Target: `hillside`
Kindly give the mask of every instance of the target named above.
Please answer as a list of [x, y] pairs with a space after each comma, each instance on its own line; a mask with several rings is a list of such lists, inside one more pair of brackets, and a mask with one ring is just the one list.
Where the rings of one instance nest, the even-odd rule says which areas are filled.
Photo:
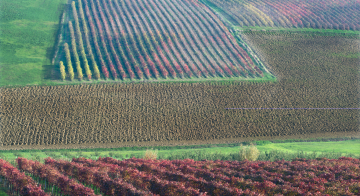
[[204, 195], [360, 195], [360, 126], [360, 71], [360, 31], [359, 26], [360, 0], [84, 0], [1, 0], [0, 8], [0, 195], [44, 196], [49, 195]]
[[71, 8], [67, 9], [63, 19], [60, 43], [58, 49], [59, 53], [55, 61], [58, 66], [59, 60], [63, 62], [62, 79], [107, 79], [124, 80], [145, 79], [150, 80], [154, 79], [179, 78], [214, 78], [221, 77], [254, 78], [268, 76], [272, 76], [261, 63], [255, 59], [249, 48], [245, 47], [242, 41], [238, 42], [213, 12], [198, 1], [155, 1], [143, 0], [129, 1], [87, 0], [72, 1]]
[[220, 14], [229, 24], [241, 27], [254, 27], [291, 28], [303, 28], [349, 30], [358, 31], [360, 30], [360, 19], [359, 0], [335, 0], [331, 1], [327, 0], [318, 0], [314, 1], [302, 0], [243, 0], [239, 1], [227, 0], [202, 0], [202, 2], [206, 3]]

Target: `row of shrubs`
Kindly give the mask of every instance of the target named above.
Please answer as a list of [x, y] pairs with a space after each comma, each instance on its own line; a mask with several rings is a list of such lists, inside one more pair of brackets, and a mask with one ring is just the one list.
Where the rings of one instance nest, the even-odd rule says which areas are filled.
[[[217, 147], [236, 147], [240, 145], [249, 146], [247, 145], [253, 144], [257, 146], [267, 145], [273, 143], [282, 143], [305, 142], [321, 142], [338, 141], [355, 140], [359, 140], [360, 137], [344, 137], [342, 138], [321, 138], [299, 139], [275, 140], [266, 140], [252, 141], [248, 141], [237, 143], [213, 144], [191, 145], [169, 146], [152, 146], [148, 147], [144, 146], [122, 147], [116, 148], [111, 148], [103, 149], [105, 148], [77, 149], [34, 149], [12, 150], [8, 150], [0, 151], [0, 156], [2, 152], [3, 153], [23, 153], [30, 152], [28, 153], [42, 152], [46, 153], [59, 152], [67, 154], [71, 152], [91, 152], [114, 151], [141, 151], [146, 150], [150, 148], [154, 148], [160, 150], [165, 150], [188, 149], [197, 149]], [[100, 155], [95, 155], [98, 156]]]
[[[191, 152], [173, 153], [167, 155], [165, 154], [158, 154], [158, 150], [147, 150], [143, 156], [139, 155], [135, 158], [156, 159], [167, 159], [171, 160], [180, 159], [192, 159], [197, 161], [204, 160], [227, 160], [232, 161], [239, 160], [237, 161], [247, 160], [254, 161], [258, 160], [263, 161], [274, 161], [281, 160], [290, 161], [297, 158], [313, 159], [320, 158], [337, 159], [343, 156], [342, 153], [331, 152], [327, 153], [321, 152], [323, 153], [312, 152], [314, 153], [306, 153], [302, 151], [299, 151], [295, 153], [290, 153], [282, 151], [275, 150], [271, 151], [260, 152], [255, 145], [251, 144], [250, 146], [244, 146], [240, 145], [240, 150], [238, 153], [222, 154], [218, 152], [210, 153], [203, 150], [196, 150]], [[360, 158], [355, 155], [351, 153], [347, 153], [344, 157]]]
[[[204, 150], [196, 150], [188, 152], [182, 152], [166, 154], [167, 153], [161, 153], [157, 150], [149, 149], [145, 151], [145, 153], [140, 152], [138, 153], [123, 154], [118, 152], [109, 152], [108, 154], [104, 154], [99, 152], [95, 152], [90, 155], [86, 155], [81, 152], [74, 153], [62, 152], [60, 155], [58, 154], [47, 152], [46, 155], [55, 159], [62, 159], [69, 160], [73, 157], [83, 157], [87, 158], [96, 159], [99, 157], [112, 157], [121, 160], [130, 158], [135, 157], [135, 158], [154, 159], [166, 159], [170, 160], [183, 159], [192, 159], [196, 161], [205, 160], [221, 160], [238, 161], [247, 160], [254, 161], [258, 160], [263, 161], [272, 161], [283, 160], [290, 161], [296, 158], [314, 159], [319, 158], [337, 159], [343, 156], [342, 153], [337, 153], [333, 152], [327, 153], [306, 153], [302, 151], [299, 151], [295, 153], [290, 153], [276, 150], [270, 151], [260, 152], [253, 143], [248, 146], [243, 146], [241, 143], [239, 153], [223, 154], [219, 152], [208, 152]], [[32, 158], [31, 159], [43, 162], [43, 158], [40, 158], [40, 156], [34, 153], [31, 153]], [[353, 154], [350, 153], [345, 155], [345, 157], [360, 158]], [[15, 153], [15, 156], [19, 157], [23, 155], [19, 153]], [[6, 159], [5, 157], [0, 154], [0, 159]], [[7, 161], [12, 162], [12, 159]]]

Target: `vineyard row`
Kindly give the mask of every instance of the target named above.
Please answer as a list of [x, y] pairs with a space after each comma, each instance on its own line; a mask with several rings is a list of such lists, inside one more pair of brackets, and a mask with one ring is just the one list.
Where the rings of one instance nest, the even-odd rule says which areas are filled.
[[264, 77], [263, 68], [249, 56], [248, 52], [238, 45], [237, 41], [210, 9], [196, 1], [137, 0], [133, 1], [128, 0], [122, 1], [96, 0], [80, 0], [71, 2], [72, 15], [67, 25], [71, 40], [63, 45], [66, 59], [60, 62], [61, 79], [68, 78], [73, 81], [76, 72], [77, 79], [83, 79], [83, 71], [89, 80], [94, 76], [98, 79], [103, 75], [106, 79], [110, 78], [123, 80], [128, 79], [173, 78], [212, 77]]
[[133, 158], [121, 161], [111, 158], [100, 158], [96, 160], [81, 158], [73, 158], [72, 162], [49, 158], [45, 159], [45, 164], [23, 158], [17, 158], [19, 170], [4, 160], [0, 160], [0, 176], [12, 185], [19, 195], [48, 195], [30, 177], [24, 174], [24, 172], [43, 179], [51, 185], [55, 185], [61, 189], [59, 193], [70, 195], [95, 195], [93, 190], [83, 184], [99, 189], [103, 195], [260, 195], [266, 194], [301, 195], [308, 193], [326, 195], [357, 195], [360, 190], [359, 182], [360, 170], [359, 166], [360, 160], [352, 158], [343, 157], [336, 159], [319, 158], [315, 160], [297, 159], [290, 161], [225, 161], [195, 161], [190, 159], [180, 160], [149, 160]]
[[293, 1], [263, 0], [248, 0], [240, 3], [236, 1], [220, 0], [208, 0], [213, 4], [223, 9], [228, 13], [227, 16], [231, 22], [242, 27], [247, 26], [273, 27], [298, 28], [336, 29], [349, 30], [360, 30], [359, 10], [358, 7], [360, 0], [342, 0], [326, 1], [328, 0], [310, 1], [303, 0], [297, 1]]

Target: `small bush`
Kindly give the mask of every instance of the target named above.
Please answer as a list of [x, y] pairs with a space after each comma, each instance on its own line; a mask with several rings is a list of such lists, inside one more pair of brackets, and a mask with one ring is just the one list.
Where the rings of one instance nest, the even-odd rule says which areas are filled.
[[157, 156], [158, 152], [156, 149], [155, 151], [151, 149], [152, 150], [146, 150], [145, 154], [144, 155], [143, 159], [157, 159]]
[[83, 152], [79, 151], [76, 153], [77, 158], [78, 157], [84, 157], [84, 156]]
[[239, 151], [240, 159], [241, 161], [247, 159], [245, 160], [256, 161], [260, 154], [260, 152], [252, 143], [250, 147], [246, 146], [243, 147], [241, 143], [240, 148], [240, 153]]
[[72, 154], [66, 151], [67, 152], [61, 152], [61, 154], [62, 156], [70, 158], [72, 155]]
[[120, 160], [123, 160], [125, 158], [122, 154], [118, 153], [116, 153], [115, 152], [114, 157]]
[[14, 152], [14, 154], [13, 152], [14, 156], [18, 157], [22, 157], [22, 154], [18, 152]]

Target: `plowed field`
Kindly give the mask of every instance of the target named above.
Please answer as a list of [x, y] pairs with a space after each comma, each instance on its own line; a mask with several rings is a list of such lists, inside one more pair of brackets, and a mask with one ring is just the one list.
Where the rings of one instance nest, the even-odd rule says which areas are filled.
[[300, 35], [272, 35], [256, 34], [247, 35], [247, 39], [260, 51], [267, 65], [280, 79], [278, 83], [252, 83], [236, 82], [228, 84], [214, 83], [147, 83], [62, 86], [40, 86], [16, 88], [1, 88], [2, 115], [2, 149], [39, 148], [114, 147], [136, 145], [164, 145], [232, 142], [253, 139], [292, 138], [348, 136], [359, 136], [359, 110], [225, 110], [227, 108], [358, 108], [360, 101], [358, 89], [359, 74], [359, 40], [333, 37], [315, 37]]

